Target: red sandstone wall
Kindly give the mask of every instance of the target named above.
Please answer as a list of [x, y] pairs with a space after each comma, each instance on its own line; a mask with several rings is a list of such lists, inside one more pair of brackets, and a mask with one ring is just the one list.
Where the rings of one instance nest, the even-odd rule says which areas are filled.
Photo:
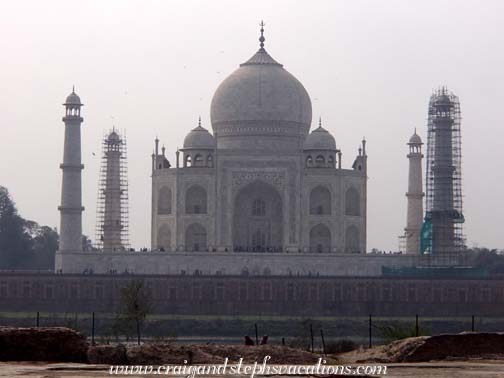
[[161, 276], [19, 274], [15, 273], [0, 273], [0, 302], [2, 311], [101, 312], [114, 312], [118, 303], [120, 289], [131, 279], [143, 279], [150, 290], [158, 312], [174, 314], [220, 314], [225, 315], [258, 314], [313, 316], [364, 315], [371, 314], [378, 315], [409, 316], [416, 314], [427, 316], [458, 316], [471, 315], [476, 311], [482, 316], [501, 316], [504, 311], [504, 280], [495, 278], [477, 279], [410, 279], [406, 278], [296, 277], [287, 277]]

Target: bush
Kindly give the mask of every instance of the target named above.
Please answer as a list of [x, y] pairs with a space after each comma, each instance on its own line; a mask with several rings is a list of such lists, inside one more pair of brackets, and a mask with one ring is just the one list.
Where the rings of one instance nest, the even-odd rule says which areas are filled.
[[334, 341], [330, 342], [326, 344], [326, 346], [325, 350], [326, 354], [333, 354], [349, 352], [358, 348], [358, 345], [351, 340], [345, 339], [340, 339], [342, 340]]

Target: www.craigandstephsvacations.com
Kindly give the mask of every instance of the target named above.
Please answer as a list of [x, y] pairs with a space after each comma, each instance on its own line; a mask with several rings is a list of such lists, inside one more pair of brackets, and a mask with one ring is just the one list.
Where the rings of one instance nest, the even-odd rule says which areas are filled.
[[198, 376], [223, 375], [233, 375], [246, 376], [250, 378], [263, 375], [358, 375], [362, 374], [369, 375], [383, 375], [387, 374], [387, 365], [326, 365], [327, 361], [323, 358], [319, 358], [316, 364], [308, 365], [291, 365], [269, 364], [272, 356], [265, 356], [261, 363], [245, 364], [242, 357], [236, 364], [230, 364], [227, 357], [222, 364], [198, 365], [189, 365], [187, 360], [184, 360], [182, 365], [162, 365], [158, 366], [150, 365], [111, 365], [109, 371], [109, 375], [135, 375], [139, 374], [148, 375], [172, 375], [190, 378], [194, 378]]

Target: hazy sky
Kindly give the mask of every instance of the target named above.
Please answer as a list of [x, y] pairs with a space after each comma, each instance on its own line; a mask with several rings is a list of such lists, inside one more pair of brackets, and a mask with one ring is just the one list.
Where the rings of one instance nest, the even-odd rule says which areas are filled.
[[150, 245], [150, 156], [156, 134], [166, 146], [169, 159], [174, 162], [174, 152], [200, 115], [204, 126], [210, 128], [209, 111], [212, 95], [220, 82], [258, 49], [258, 24], [262, 18], [266, 24], [266, 50], [303, 83], [312, 98], [314, 122], [322, 115], [324, 127], [332, 132], [343, 155], [343, 166], [349, 169], [363, 135], [368, 141], [368, 248], [397, 249], [397, 237], [405, 227], [407, 178], [407, 142], [415, 126], [425, 142], [428, 99], [433, 89], [446, 84], [460, 99], [462, 112], [464, 204], [468, 245], [504, 248], [503, 228], [504, 196], [503, 144], [504, 92], [504, 1], [405, 1], [235, 1], [124, 1], [43, 1], [1, 0], [0, 6], [0, 184], [9, 189], [24, 217], [59, 228], [59, 212], [63, 131], [63, 103], [74, 83], [83, 103], [83, 175], [84, 233], [94, 236], [95, 208], [102, 135], [114, 125], [127, 131], [130, 192], [131, 244], [137, 248]]

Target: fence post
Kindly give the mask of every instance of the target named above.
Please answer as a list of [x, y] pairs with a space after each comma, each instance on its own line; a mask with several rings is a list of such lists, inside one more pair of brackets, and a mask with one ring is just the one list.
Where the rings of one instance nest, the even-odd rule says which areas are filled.
[[314, 350], [314, 341], [313, 328], [311, 322], [310, 325], [310, 329], [311, 345], [311, 351], [313, 354]]
[[369, 348], [373, 347], [372, 346], [372, 316], [370, 313], [369, 318]]
[[40, 315], [39, 311], [37, 311], [36, 318], [36, 327], [38, 328], [40, 324]]
[[92, 344], [94, 347], [95, 343], [95, 312], [92, 312]]
[[256, 345], [259, 345], [258, 334], [258, 330], [257, 323], [255, 323], [255, 331]]
[[322, 327], [320, 330], [322, 345], [323, 349], [323, 353], [325, 356], [326, 352], [325, 341]]
[[415, 332], [417, 338], [419, 335], [419, 319], [418, 314], [416, 314], [416, 317]]
[[472, 315], [471, 330], [473, 332], [475, 332], [475, 317], [476, 316]]

